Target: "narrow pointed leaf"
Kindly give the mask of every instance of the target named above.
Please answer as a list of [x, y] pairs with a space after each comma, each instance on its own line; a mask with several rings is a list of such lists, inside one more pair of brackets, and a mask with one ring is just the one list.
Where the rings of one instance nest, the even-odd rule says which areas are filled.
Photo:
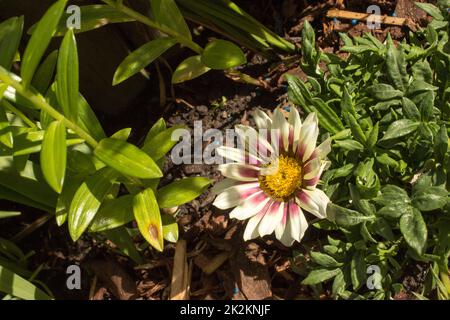
[[59, 0], [51, 6], [41, 19], [36, 27], [36, 29], [31, 38], [26, 48], [23, 59], [22, 58], [21, 73], [22, 81], [25, 87], [29, 85], [38, 66], [40, 61], [46, 50], [52, 38], [55, 33], [60, 19], [64, 12], [64, 9], [67, 3], [67, 0]]
[[48, 56], [44, 61], [39, 67], [36, 72], [33, 78], [32, 84], [35, 89], [42, 94], [46, 94], [46, 93], [52, 82], [58, 59], [58, 51], [56, 50], [51, 53]]
[[126, 195], [110, 201], [109, 201], [102, 205], [95, 217], [89, 229], [94, 232], [99, 232], [108, 230], [116, 228], [124, 225], [128, 223], [134, 219], [133, 210], [133, 195]]
[[212, 69], [224, 70], [238, 66], [246, 63], [246, 58], [244, 54], [240, 48], [231, 42], [224, 40], [215, 40], [209, 43], [204, 50], [201, 60], [203, 64]]
[[133, 201], [133, 212], [140, 231], [143, 236], [153, 247], [159, 251], [163, 251], [163, 230], [161, 216], [157, 201], [153, 192], [151, 189], [147, 189], [136, 195]]
[[142, 46], [135, 51], [128, 55], [125, 59], [119, 66], [114, 74], [113, 85], [117, 85], [126, 80], [140, 71], [150, 64], [167, 50], [177, 43], [175, 39], [169, 38], [158, 38], [160, 39], [153, 40]]
[[175, 31], [181, 35], [189, 39], [193, 39], [192, 38], [190, 31], [183, 16], [174, 0], [150, 0], [153, 15], [158, 23], [171, 29]]
[[172, 76], [172, 83], [175, 84], [184, 82], [190, 80], [194, 79], [204, 74], [210, 70], [210, 68], [204, 65], [201, 60], [201, 55], [196, 55], [198, 56], [193, 56], [188, 58], [178, 65]]
[[77, 48], [76, 40], [72, 28], [66, 34], [61, 45], [58, 58], [56, 79], [57, 83], [56, 91], [58, 100], [64, 114], [71, 120], [76, 121], [78, 117], [79, 81], [79, 68]]
[[23, 17], [14, 17], [5, 21], [0, 24], [0, 66], [3, 66], [6, 70], [10, 70], [18, 49], [22, 35], [23, 29], [24, 21]]
[[112, 187], [117, 176], [116, 172], [109, 168], [103, 168], [87, 179], [81, 185], [76, 192], [70, 207], [68, 219], [69, 231], [71, 238], [75, 241], [79, 238], [88, 227], [98, 211], [104, 199]]
[[162, 208], [170, 208], [175, 207], [193, 200], [197, 197], [202, 194], [211, 183], [211, 180], [207, 178], [197, 177], [187, 178], [177, 181], [173, 182], [166, 186], [158, 190], [157, 197], [159, 206]]
[[57, 193], [61, 193], [65, 175], [67, 159], [66, 129], [61, 121], [54, 121], [49, 126], [45, 132], [40, 156], [42, 172], [47, 182]]
[[158, 178], [163, 176], [159, 167], [152, 159], [152, 158], [135, 146], [131, 144], [121, 140], [111, 138], [107, 138], [102, 140], [94, 151], [95, 156], [109, 166], [126, 175], [144, 179]]
[[52, 300], [49, 296], [29, 281], [23, 278], [17, 274], [6, 268], [0, 265], [0, 292], [3, 292], [24, 300]]

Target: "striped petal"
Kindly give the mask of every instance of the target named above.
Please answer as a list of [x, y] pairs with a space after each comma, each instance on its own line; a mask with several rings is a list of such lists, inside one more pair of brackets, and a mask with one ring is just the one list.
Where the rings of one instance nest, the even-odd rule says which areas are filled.
[[322, 190], [318, 189], [309, 190], [307, 189], [303, 189], [296, 194], [297, 201], [301, 208], [322, 219], [326, 218], [326, 211], [329, 200], [330, 201], [328, 197]]
[[232, 179], [227, 179], [227, 178], [223, 180], [219, 182], [218, 182], [213, 186], [211, 190], [213, 194], [217, 195], [229, 188], [236, 185], [241, 184], [243, 183]]
[[280, 224], [283, 218], [284, 204], [283, 202], [274, 202], [270, 208], [268, 209], [263, 218], [259, 224], [258, 229], [259, 235], [262, 237], [269, 234], [273, 233], [277, 225]]
[[240, 138], [246, 150], [248, 150], [250, 154], [260, 159], [264, 162], [268, 162], [269, 156], [273, 153], [273, 149], [271, 145], [264, 136], [263, 131], [265, 130], [262, 130], [258, 133], [255, 129], [248, 126], [240, 125], [236, 125], [236, 132]]
[[269, 207], [273, 204], [273, 201], [269, 201], [259, 213], [255, 215], [248, 221], [243, 237], [244, 241], [247, 241], [255, 238], [259, 235], [257, 227], [263, 217], [264, 217], [265, 213]]
[[279, 138], [278, 140], [280, 145], [280, 149], [284, 149], [284, 151], [287, 151], [289, 146], [289, 125], [283, 114], [278, 107], [274, 112], [272, 127], [272, 129], [278, 129], [279, 131]]
[[244, 150], [223, 146], [220, 147], [216, 149], [216, 150], [219, 155], [232, 162], [244, 163], [256, 165], [261, 164], [261, 160], [258, 158], [250, 154]]
[[328, 138], [317, 147], [314, 152], [317, 157], [322, 160], [326, 158], [327, 156], [331, 151], [331, 138]]
[[308, 224], [304, 215], [300, 207], [293, 201], [289, 206], [289, 214], [287, 231], [289, 231], [292, 238], [299, 242], [300, 242], [304, 235], [307, 228], [308, 228]]
[[249, 197], [239, 206], [238, 206], [230, 212], [230, 218], [234, 218], [240, 220], [245, 220], [252, 217], [263, 209], [270, 199], [271, 198], [267, 197], [263, 191], [261, 191], [254, 194]]
[[292, 142], [292, 151], [295, 153], [297, 149], [298, 143], [300, 136], [301, 128], [302, 124], [300, 116], [298, 111], [296, 107], [291, 107], [288, 120], [289, 123], [292, 128], [293, 141]]
[[254, 120], [259, 130], [260, 129], [270, 129], [272, 122], [271, 118], [264, 112], [262, 110], [258, 109], [256, 109], [253, 115]]
[[259, 184], [258, 182], [254, 183], [246, 183], [233, 186], [229, 187], [217, 196], [213, 204], [216, 207], [223, 210], [231, 208], [241, 204], [242, 201], [256, 192], [260, 191]]
[[314, 158], [305, 164], [303, 168], [303, 177], [306, 181], [315, 177], [319, 174], [321, 165], [322, 163], [318, 158]]
[[311, 156], [316, 147], [317, 137], [318, 139], [319, 130], [317, 122], [317, 117], [315, 113], [310, 113], [301, 128], [299, 144], [297, 151], [297, 157], [305, 163]]
[[223, 176], [240, 181], [258, 181], [258, 177], [260, 168], [256, 166], [237, 163], [232, 163], [228, 164], [223, 164], [218, 166], [218, 170], [222, 173]]

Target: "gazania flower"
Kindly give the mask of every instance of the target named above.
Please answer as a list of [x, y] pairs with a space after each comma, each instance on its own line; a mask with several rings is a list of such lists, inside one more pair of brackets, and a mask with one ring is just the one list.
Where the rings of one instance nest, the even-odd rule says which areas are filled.
[[[245, 148], [233, 148], [224, 146], [217, 149], [219, 155], [234, 162], [220, 165], [219, 170], [226, 178], [214, 187], [214, 192], [218, 195], [213, 204], [220, 209], [227, 209], [234, 207], [229, 216], [243, 221], [249, 219], [244, 234], [244, 241], [274, 233], [285, 246], [291, 246], [293, 242], [301, 240], [308, 226], [303, 210], [308, 212], [322, 219], [326, 217], [326, 210], [329, 199], [324, 192], [316, 187], [322, 173], [330, 163], [324, 160], [331, 148], [329, 139], [316, 147], [319, 132], [317, 115], [311, 112], [302, 124], [299, 114], [295, 108], [291, 108], [288, 119], [285, 118], [280, 110], [275, 110], [272, 118], [259, 109], [254, 115], [255, 121], [259, 130], [259, 134], [251, 127], [242, 125], [236, 126], [236, 132]], [[249, 143], [250, 136], [257, 137], [256, 144]], [[266, 139], [260, 135], [263, 131], [270, 133]]]

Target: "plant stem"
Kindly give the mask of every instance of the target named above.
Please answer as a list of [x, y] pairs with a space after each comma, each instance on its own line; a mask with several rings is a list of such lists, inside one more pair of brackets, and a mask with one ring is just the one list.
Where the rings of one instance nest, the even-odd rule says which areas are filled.
[[96, 148], [98, 144], [96, 140], [85, 131], [77, 125], [68, 119], [47, 103], [47, 102], [41, 95], [30, 90], [25, 89], [21, 83], [11, 78], [6, 71], [2, 68], [0, 71], [0, 80], [5, 83], [13, 87], [20, 94], [28, 100], [37, 108], [44, 111], [56, 120], [62, 121], [65, 126], [75, 132], [78, 136], [86, 141], [91, 147]]
[[21, 111], [15, 107], [10, 103], [8, 101], [4, 100], [3, 102], [3, 106], [10, 111], [15, 114], [25, 122], [28, 126], [32, 128], [36, 128], [36, 127], [35, 123], [31, 120]]
[[111, 0], [102, 0], [107, 4], [113, 7], [119, 11], [140, 22], [147, 25], [152, 28], [156, 29], [176, 39], [180, 43], [188, 47], [195, 52], [199, 54], [203, 53], [203, 48], [201, 47], [190, 39], [179, 33], [171, 29], [152, 20], [146, 16], [141, 14], [126, 6], [120, 3], [118, 4]]

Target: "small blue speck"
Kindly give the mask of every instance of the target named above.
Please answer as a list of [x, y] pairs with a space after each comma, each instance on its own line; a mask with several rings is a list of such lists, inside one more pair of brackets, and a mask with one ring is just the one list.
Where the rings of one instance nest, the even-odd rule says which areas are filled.
[[352, 25], [356, 25], [358, 22], [358, 20], [354, 19], [352, 19], [351, 23]]
[[394, 17], [398, 16], [397, 15], [395, 11], [393, 12], [392, 13], [393, 18]]
[[238, 287], [234, 287], [233, 290], [233, 294], [238, 294], [239, 292], [239, 288]]
[[334, 16], [333, 21], [334, 23], [338, 23], [339, 22], [337, 18], [335, 17]]
[[287, 106], [283, 108], [286, 110], [284, 111], [290, 112], [291, 110], [292, 109], [288, 106]]

